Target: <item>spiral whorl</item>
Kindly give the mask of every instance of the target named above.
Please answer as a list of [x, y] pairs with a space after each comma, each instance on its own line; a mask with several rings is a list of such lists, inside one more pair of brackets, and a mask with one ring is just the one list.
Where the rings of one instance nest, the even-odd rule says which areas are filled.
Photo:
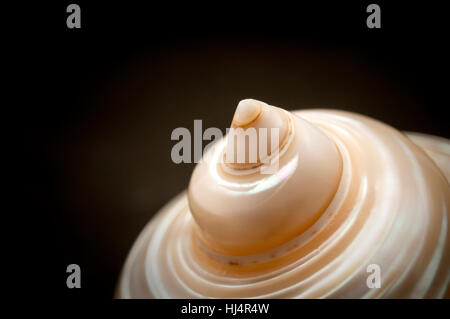
[[[214, 252], [226, 255], [249, 255], [263, 252], [274, 248], [299, 235], [317, 221], [328, 205], [336, 192], [341, 173], [341, 158], [335, 145], [325, 134], [311, 124], [280, 109], [255, 100], [243, 100], [238, 106], [231, 126], [236, 126], [236, 122], [246, 123], [244, 130], [236, 134], [245, 134], [248, 129], [255, 129], [258, 139], [244, 141], [244, 145], [236, 145], [236, 149], [242, 148], [246, 152], [252, 149], [251, 143], [268, 143], [272, 154], [276, 153], [278, 165], [275, 170], [267, 174], [263, 171], [254, 167], [232, 168], [216, 160], [200, 163], [194, 170], [189, 187], [188, 196], [191, 212], [199, 228], [196, 234], [203, 245]], [[264, 139], [258, 134], [261, 129], [278, 130], [279, 140], [274, 144], [271, 135]], [[227, 147], [216, 149], [217, 154], [229, 151], [230, 140], [233, 136], [230, 133], [224, 143]], [[251, 173], [243, 175], [241, 170], [246, 170]]]

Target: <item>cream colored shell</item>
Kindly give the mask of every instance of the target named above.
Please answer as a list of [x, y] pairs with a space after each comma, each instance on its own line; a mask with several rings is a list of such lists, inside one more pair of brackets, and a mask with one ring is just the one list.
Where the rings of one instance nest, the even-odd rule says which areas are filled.
[[[189, 192], [183, 192], [166, 205], [146, 226], [135, 243], [124, 266], [116, 294], [120, 298], [430, 298], [444, 298], [450, 279], [450, 237], [449, 233], [450, 201], [450, 140], [412, 133], [406, 135], [383, 123], [358, 114], [333, 110], [303, 110], [287, 113], [293, 123], [293, 140], [280, 158], [280, 169], [273, 175], [232, 175], [218, 171], [219, 162], [210, 162], [197, 165], [190, 183]], [[367, 267], [372, 263], [381, 267], [381, 287], [377, 289], [367, 287]], [[254, 120], [258, 109], [251, 106], [249, 110], [241, 110], [243, 118]], [[225, 146], [225, 139], [209, 151], [219, 154]]]

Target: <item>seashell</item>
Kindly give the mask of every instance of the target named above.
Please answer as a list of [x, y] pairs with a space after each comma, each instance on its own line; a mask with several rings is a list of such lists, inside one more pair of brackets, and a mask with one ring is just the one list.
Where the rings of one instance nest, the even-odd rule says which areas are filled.
[[[257, 137], [257, 146], [233, 144], [230, 133], [208, 150], [208, 160], [201, 161], [194, 169], [188, 189], [168, 203], [145, 227], [134, 244], [122, 271], [116, 294], [120, 298], [436, 298], [449, 297], [450, 267], [450, 237], [449, 232], [450, 206], [450, 140], [417, 133], [403, 133], [383, 123], [365, 116], [343, 111], [319, 109], [289, 112], [256, 100], [243, 100], [238, 105], [231, 126], [243, 134], [250, 128], [268, 131], [266, 138]], [[369, 278], [375, 266], [380, 274], [379, 285], [370, 285]], [[245, 161], [225, 160], [228, 152], [245, 154]], [[271, 168], [276, 161], [277, 170], [265, 175], [263, 168]], [[251, 147], [259, 151], [251, 162]]]

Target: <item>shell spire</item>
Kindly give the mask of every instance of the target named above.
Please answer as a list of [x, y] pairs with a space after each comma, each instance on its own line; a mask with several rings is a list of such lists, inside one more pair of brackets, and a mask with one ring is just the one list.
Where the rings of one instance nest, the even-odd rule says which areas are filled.
[[[341, 176], [341, 157], [335, 144], [320, 130], [310, 123], [281, 109], [256, 100], [243, 100], [238, 105], [231, 125], [237, 131], [230, 131], [225, 141], [226, 147], [217, 153], [224, 153], [227, 158], [231, 149], [238, 153], [231, 161], [218, 164], [219, 160], [214, 160], [197, 165], [191, 178], [188, 195], [191, 212], [199, 228], [197, 234], [204, 247], [220, 254], [235, 256], [261, 253], [282, 245], [305, 231], [320, 218], [336, 192]], [[265, 157], [272, 157], [270, 165], [276, 162], [275, 169], [267, 173], [260, 164], [267, 162]], [[236, 163], [239, 153], [246, 155], [246, 160]], [[270, 151], [266, 154], [260, 152], [261, 146]], [[252, 153], [258, 152], [258, 156], [248, 156]], [[252, 163], [249, 158], [256, 159]], [[253, 131], [253, 136], [248, 131]], [[265, 131], [270, 133], [260, 134]]]

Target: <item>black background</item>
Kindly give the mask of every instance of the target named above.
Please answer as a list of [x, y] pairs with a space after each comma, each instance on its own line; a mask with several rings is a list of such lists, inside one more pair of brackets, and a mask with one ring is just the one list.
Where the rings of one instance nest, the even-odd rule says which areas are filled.
[[[313, 5], [300, 1], [291, 4], [222, 2], [203, 4], [107, 2], [94, 4], [87, 1], [77, 1], [81, 8], [81, 29], [67, 29], [66, 24], [68, 0], [42, 4], [33, 9], [20, 37], [15, 38], [15, 44], [25, 44], [18, 67], [25, 71], [18, 81], [23, 88], [16, 97], [23, 135], [22, 198], [17, 207], [20, 222], [32, 238], [23, 243], [19, 254], [38, 263], [39, 270], [35, 273], [44, 296], [111, 298], [124, 260], [139, 232], [158, 209], [187, 186], [194, 164], [172, 164], [170, 133], [177, 127], [193, 128], [194, 119], [203, 119], [203, 127], [227, 128], [239, 99], [254, 98], [291, 110], [314, 107], [339, 108], [365, 114], [383, 121], [399, 129], [450, 137], [447, 118], [448, 62], [448, 35], [443, 8], [436, 5], [376, 2], [381, 6], [382, 29], [367, 29], [366, 24], [368, 2], [340, 3], [330, 4], [320, 1]], [[72, 263], [80, 264], [82, 271], [82, 289], [69, 290], [66, 286], [66, 266]]]

